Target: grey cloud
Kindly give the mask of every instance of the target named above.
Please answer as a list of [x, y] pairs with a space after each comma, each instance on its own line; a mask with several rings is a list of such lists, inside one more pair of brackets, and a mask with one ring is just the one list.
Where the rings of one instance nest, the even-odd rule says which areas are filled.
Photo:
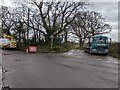
[[100, 12], [102, 15], [107, 17], [107, 21], [108, 20], [111, 22], [119, 21], [118, 20], [117, 16], [118, 18], [118, 3], [116, 2], [96, 2], [95, 4], [94, 2], [94, 7], [91, 8], [94, 9], [96, 11]]
[[117, 8], [120, 7], [120, 3], [119, 2], [119, 6], [118, 5], [118, 2], [94, 2], [94, 6], [89, 9], [89, 10], [93, 10], [98, 12], [101, 13], [105, 18], [106, 16], [106, 21], [110, 23], [112, 27], [112, 30], [110, 34], [108, 35], [112, 38], [114, 39], [112, 40], [118, 41], [118, 16], [119, 18], [119, 22], [120, 20], [120, 15], [119, 16], [118, 13], [120, 14], [120, 11], [119, 13], [118, 10], [119, 9]]
[[[113, 30], [114, 29], [118, 30], [118, 23], [117, 22], [113, 24], [111, 24]], [[113, 22], [112, 21], [112, 23], [113, 23]]]

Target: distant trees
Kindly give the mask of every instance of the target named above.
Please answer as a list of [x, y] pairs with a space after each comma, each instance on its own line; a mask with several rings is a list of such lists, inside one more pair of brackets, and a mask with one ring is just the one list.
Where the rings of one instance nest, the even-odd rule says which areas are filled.
[[[80, 46], [81, 48], [83, 44], [86, 39], [88, 39], [92, 38], [90, 37], [95, 35], [109, 33], [111, 30], [111, 26], [107, 23], [105, 19], [101, 14], [94, 11], [87, 11], [83, 10], [85, 7], [89, 5], [89, 3], [87, 2], [42, 2], [44, 1], [40, 2], [35, 0], [29, 0], [29, 3], [22, 3], [18, 5], [19, 6], [11, 10], [2, 8], [2, 13], [0, 16], [2, 16], [3, 32], [4, 33], [11, 35], [15, 35], [19, 43], [21, 42], [21, 38], [25, 43], [30, 39], [30, 36], [32, 41], [38, 43], [45, 42], [46, 45], [50, 46], [52, 39], [51, 37], [53, 37], [53, 43], [58, 42], [60, 44], [64, 37], [64, 42], [68, 43], [67, 42], [67, 36], [70, 30], [72, 34], [76, 35], [79, 39]], [[28, 6], [25, 4], [29, 4]], [[32, 5], [32, 7], [29, 6]]]
[[9, 35], [11, 35], [11, 32], [10, 31], [13, 26], [14, 23], [12, 21], [12, 16], [8, 9], [8, 7], [4, 6], [1, 7], [2, 15], [1, 13], [2, 21], [2, 28], [3, 30], [4, 28], [3, 33], [5, 33]]
[[71, 25], [72, 34], [76, 35], [79, 39], [79, 41], [80, 47], [81, 47], [86, 39], [90, 39], [92, 36], [96, 35], [109, 33], [111, 30], [111, 26], [107, 23], [105, 19], [100, 13], [93, 11], [81, 11], [83, 12], [79, 12], [76, 17], [72, 24]]
[[[51, 39], [50, 36], [52, 36], [53, 34], [54, 38], [56, 38], [56, 36], [63, 32], [64, 31], [65, 31], [67, 26], [68, 26], [75, 18], [76, 17], [76, 13], [81, 10], [83, 7], [86, 6], [87, 4], [86, 2], [38, 2], [33, 0], [32, 2], [33, 5], [35, 5], [38, 9], [39, 12], [38, 14], [40, 16], [40, 20], [38, 19], [39, 21], [37, 21], [37, 19], [35, 19], [37, 22], [40, 22], [39, 24], [41, 24], [45, 30], [45, 32], [42, 32], [45, 37], [45, 41], [46, 41], [46, 43], [50, 44]], [[69, 18], [71, 18], [70, 20]], [[41, 19], [41, 22], [40, 22]]]

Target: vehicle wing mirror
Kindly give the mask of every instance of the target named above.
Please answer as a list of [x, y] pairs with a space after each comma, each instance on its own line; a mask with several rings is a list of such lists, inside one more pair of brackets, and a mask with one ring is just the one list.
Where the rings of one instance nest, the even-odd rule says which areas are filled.
[[91, 46], [91, 42], [90, 41], [89, 46]]
[[109, 37], [109, 43], [113, 42], [112, 41], [111, 37], [110, 39]]

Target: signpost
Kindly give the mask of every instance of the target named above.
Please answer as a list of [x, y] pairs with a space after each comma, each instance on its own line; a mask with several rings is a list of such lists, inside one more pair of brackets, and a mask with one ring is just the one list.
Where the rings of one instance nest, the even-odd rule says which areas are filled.
[[37, 52], [37, 46], [29, 46], [29, 52]]
[[51, 40], [51, 49], [53, 49], [53, 41], [54, 37], [53, 34], [50, 36]]
[[54, 35], [58, 33], [59, 32], [55, 32], [50, 36], [51, 40], [51, 49], [53, 49], [53, 45], [54, 41], [53, 43], [54, 37]]

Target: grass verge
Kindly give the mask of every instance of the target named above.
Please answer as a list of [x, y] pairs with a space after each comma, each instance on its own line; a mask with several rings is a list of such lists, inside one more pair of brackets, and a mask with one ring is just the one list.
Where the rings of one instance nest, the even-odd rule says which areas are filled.
[[120, 58], [120, 43], [112, 43], [111, 42], [110, 47], [109, 55], [117, 58]]

